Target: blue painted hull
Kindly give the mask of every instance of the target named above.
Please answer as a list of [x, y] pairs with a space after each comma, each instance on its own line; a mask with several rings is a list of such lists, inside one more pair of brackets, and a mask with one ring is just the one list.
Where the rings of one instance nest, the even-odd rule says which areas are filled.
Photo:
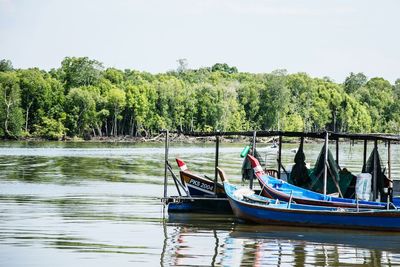
[[261, 175], [263, 176], [256, 175], [260, 185], [263, 189], [263, 195], [273, 198], [279, 199], [284, 201], [288, 201], [292, 193], [292, 199], [297, 203], [310, 205], [331, 206], [338, 207], [355, 208], [357, 205], [361, 208], [381, 209], [385, 209], [387, 204], [381, 202], [365, 201], [361, 200], [357, 203], [355, 199], [342, 198], [329, 196], [298, 187], [275, 178], [267, 175]]
[[226, 193], [235, 216], [241, 219], [252, 222], [263, 224], [287, 225], [307, 227], [317, 227], [351, 229], [383, 230], [386, 231], [400, 231], [400, 210], [389, 210], [361, 209], [358, 213], [356, 209], [347, 209], [332, 207], [327, 207], [307, 205], [291, 204], [289, 208], [286, 202], [280, 202], [278, 205], [274, 200], [254, 195], [252, 197], [260, 198], [266, 201], [270, 201], [270, 204], [265, 204], [251, 203], [251, 201], [241, 200], [234, 195], [236, 188], [228, 183], [224, 183]]

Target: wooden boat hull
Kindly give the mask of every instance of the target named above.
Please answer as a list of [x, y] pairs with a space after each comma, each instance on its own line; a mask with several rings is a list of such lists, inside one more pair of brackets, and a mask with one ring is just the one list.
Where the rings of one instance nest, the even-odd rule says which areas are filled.
[[[214, 190], [214, 182], [210, 180], [191, 173], [187, 171], [180, 171], [180, 175], [182, 183], [186, 186], [191, 196], [213, 196], [215, 195]], [[218, 183], [217, 184], [217, 196], [224, 197], [226, 197], [222, 184]]]
[[[299, 204], [311, 205], [328, 206], [333, 207], [356, 208], [357, 206], [360, 208], [381, 209], [385, 209], [387, 204], [386, 203], [367, 201], [358, 201], [358, 205], [355, 199], [349, 199], [334, 197], [327, 196], [298, 187], [291, 185], [290, 187], [292, 195], [292, 200]], [[285, 201], [289, 201], [291, 196], [289, 192], [283, 192], [283, 191], [273, 187], [270, 182], [270, 180], [276, 180], [282, 183], [286, 183], [285, 182], [269, 176], [265, 175], [261, 176], [258, 175], [256, 176], [263, 191], [262, 195], [272, 198], [281, 200]], [[304, 197], [302, 196], [308, 193], [308, 197]], [[319, 199], [310, 198], [313, 196]], [[299, 197], [298, 194], [303, 195]]]
[[[262, 195], [275, 199], [287, 201], [291, 198], [295, 202], [301, 204], [334, 207], [355, 208], [384, 209], [387, 207], [387, 203], [368, 201], [360, 200], [358, 201], [354, 199], [342, 198], [325, 195], [299, 187], [293, 185], [265, 174], [260, 165], [257, 159], [250, 155], [248, 155], [249, 158], [256, 176], [262, 189]], [[395, 205], [391, 205], [392, 208]]]
[[237, 218], [248, 221], [261, 224], [286, 225], [291, 226], [316, 227], [350, 229], [382, 230], [385, 231], [400, 231], [400, 211], [372, 210], [364, 210], [357, 212], [353, 209], [346, 210], [342, 208], [327, 207], [304, 205], [292, 204], [287, 208], [287, 203], [273, 204], [266, 205], [248, 202], [239, 199], [232, 193], [237, 189], [228, 183], [224, 183], [225, 189], [231, 206], [234, 213]]

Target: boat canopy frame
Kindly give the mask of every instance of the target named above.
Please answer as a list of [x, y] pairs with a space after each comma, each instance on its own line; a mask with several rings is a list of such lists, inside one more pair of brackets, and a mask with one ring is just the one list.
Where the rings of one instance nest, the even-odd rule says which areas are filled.
[[[378, 141], [387, 143], [388, 158], [387, 156], [389, 185], [388, 190], [388, 196], [392, 197], [393, 191], [393, 181], [391, 177], [391, 143], [393, 142], [400, 143], [400, 135], [377, 133], [367, 133], [363, 134], [355, 133], [340, 133], [328, 131], [314, 132], [299, 132], [277, 131], [267, 131], [263, 130], [257, 131], [243, 131], [239, 132], [231, 131], [224, 132], [220, 131], [210, 132], [181, 132], [175, 131], [171, 132], [167, 130], [162, 130], [159, 132], [165, 135], [165, 154], [164, 191], [164, 199], [168, 198], [167, 186], [168, 180], [168, 171], [172, 172], [168, 159], [169, 149], [169, 138], [170, 134], [177, 134], [192, 137], [215, 137], [215, 166], [217, 169], [219, 162], [219, 153], [220, 137], [239, 136], [251, 138], [253, 148], [255, 148], [257, 143], [256, 141], [257, 137], [279, 137], [278, 158], [278, 178], [280, 178], [281, 171], [283, 168], [281, 158], [283, 137], [293, 137], [319, 139], [323, 139], [327, 150], [330, 139], [331, 140], [336, 141], [336, 161], [339, 165], [339, 140], [364, 141], [363, 161], [363, 165], [365, 165], [367, 158], [367, 145], [368, 141], [374, 141], [374, 170], [372, 175], [373, 187], [373, 201], [376, 201], [377, 197], [377, 168], [378, 154], [377, 156]], [[328, 170], [327, 172], [328, 161], [326, 156], [325, 158], [324, 175], [324, 194], [326, 194], [327, 180]], [[214, 180], [215, 185], [218, 181], [218, 175], [216, 169]], [[249, 186], [252, 190], [253, 184], [253, 178], [252, 176], [249, 182]], [[216, 185], [213, 190], [216, 197]], [[253, 153], [256, 149], [252, 149]]]

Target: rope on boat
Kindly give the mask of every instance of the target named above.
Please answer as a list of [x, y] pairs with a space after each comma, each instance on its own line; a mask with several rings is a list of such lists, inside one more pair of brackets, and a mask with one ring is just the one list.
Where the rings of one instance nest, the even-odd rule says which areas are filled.
[[290, 196], [287, 207], [289, 209], [291, 205], [293, 194], [293, 190], [290, 191]]

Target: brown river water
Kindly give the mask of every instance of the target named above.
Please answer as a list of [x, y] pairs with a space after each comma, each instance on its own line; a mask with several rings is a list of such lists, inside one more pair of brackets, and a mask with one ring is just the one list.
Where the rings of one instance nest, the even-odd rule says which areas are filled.
[[[47, 142], [40, 143], [2, 142], [0, 146], [0, 266], [205, 266], [400, 266], [400, 234], [394, 233], [254, 225], [239, 223], [232, 216], [204, 214], [168, 214], [160, 202], [163, 193], [164, 153], [163, 144], [89, 143], [69, 143]], [[192, 171], [214, 177], [214, 144], [171, 144], [170, 161], [176, 172], [174, 158], [178, 156], [184, 159]], [[220, 148], [220, 164], [234, 183], [240, 184], [241, 150], [245, 144], [224, 144]], [[362, 162], [362, 144], [342, 143], [340, 153], [340, 165], [356, 173], [360, 171]], [[400, 146], [392, 145], [392, 176], [400, 180]], [[306, 159], [313, 165], [321, 149], [322, 144], [305, 144]], [[285, 166], [292, 165], [296, 144], [283, 144], [283, 162]], [[276, 164], [276, 149], [260, 144], [259, 148], [270, 166]], [[384, 163], [387, 157], [385, 145], [381, 144], [379, 150]], [[176, 195], [171, 179], [168, 188], [168, 194]]]

